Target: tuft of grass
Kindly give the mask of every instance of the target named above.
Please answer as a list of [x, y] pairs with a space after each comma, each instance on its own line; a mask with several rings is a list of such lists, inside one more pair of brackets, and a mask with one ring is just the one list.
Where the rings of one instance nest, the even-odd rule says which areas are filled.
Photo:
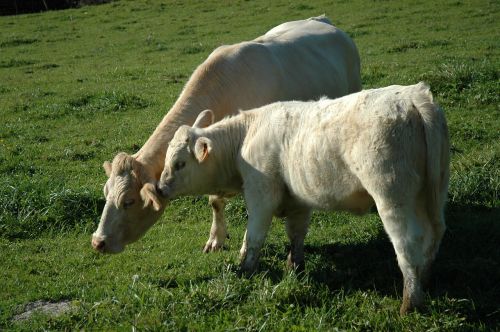
[[420, 41], [404, 41], [399, 44], [399, 45], [392, 47], [387, 51], [390, 53], [400, 53], [405, 52], [411, 49], [417, 49], [422, 48], [424, 47], [424, 43]]
[[500, 102], [498, 91], [500, 91], [500, 71], [498, 67], [495, 63], [485, 59], [481, 61], [468, 60], [466, 61], [455, 61], [449, 62], [439, 65], [437, 69], [421, 75], [421, 79], [429, 83], [433, 90], [437, 92], [440, 96], [457, 101], [469, 97], [467, 101], [471, 102], [478, 106], [493, 104]]
[[22, 45], [27, 45], [39, 42], [39, 39], [33, 38], [12, 38], [6, 41], [0, 42], [0, 48], [9, 47], [14, 47]]
[[43, 69], [48, 69], [46, 70], [51, 69], [57, 68], [60, 66], [57, 64], [52, 63], [49, 63], [45, 64], [38, 66], [38, 68]]
[[314, 6], [313, 6], [309, 4], [299, 3], [297, 4], [292, 4], [289, 6], [291, 10], [292, 9], [300, 11], [311, 10], [315, 9]]
[[32, 60], [15, 59], [11, 59], [7, 61], [1, 61], [0, 64], [0, 68], [11, 68], [28, 66], [32, 65], [36, 63], [36, 61]]
[[453, 163], [450, 181], [450, 185], [449, 194], [451, 202], [458, 204], [473, 206], [484, 206], [492, 208], [500, 206], [500, 149], [493, 150], [489, 156], [482, 156], [475, 159], [470, 159], [470, 157], [460, 157]]
[[62, 233], [78, 229], [82, 231], [89, 231], [97, 225], [99, 214], [104, 205], [104, 200], [96, 194], [84, 189], [71, 189], [50, 179], [38, 180], [34, 178], [24, 180], [18, 177], [9, 181], [4, 180], [0, 187], [0, 237], [8, 239], [24, 239], [35, 238], [48, 233]]
[[111, 91], [109, 92], [105, 92], [101, 94], [96, 94], [86, 95], [73, 99], [68, 102], [68, 112], [81, 116], [87, 113], [104, 112], [102, 113], [126, 111], [130, 109], [143, 109], [150, 105], [147, 101], [138, 96], [120, 91]]
[[398, 43], [394, 46], [388, 49], [388, 53], [403, 53], [413, 49], [420, 49], [432, 47], [441, 47], [449, 45], [451, 43], [447, 40], [428, 40], [430, 41], [417, 40], [409, 41], [405, 40]]
[[181, 51], [182, 54], [196, 54], [200, 53], [206, 49], [200, 44], [196, 45], [191, 45], [183, 48]]
[[376, 66], [366, 66], [362, 72], [361, 77], [362, 75], [362, 81], [364, 86], [367, 87], [379, 86], [383, 79], [388, 75], [386, 70], [380, 66], [374, 65]]

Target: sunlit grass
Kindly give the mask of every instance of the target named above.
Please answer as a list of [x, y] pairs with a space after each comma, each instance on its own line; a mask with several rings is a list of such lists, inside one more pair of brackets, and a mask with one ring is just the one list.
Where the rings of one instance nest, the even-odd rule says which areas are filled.
[[[499, 56], [497, 29], [499, 3], [490, 1], [399, 2], [323, 1], [292, 3], [288, 1], [190, 2], [121, 1], [105, 5], [27, 15], [0, 17], [0, 284], [0, 329], [11, 330], [169, 330], [394, 330], [486, 330], [498, 328], [500, 288], [500, 241], [499, 161], [500, 157]], [[452, 149], [450, 194], [446, 214], [448, 229], [436, 262], [424, 311], [400, 318], [397, 311], [401, 300], [402, 280], [391, 245], [375, 212], [361, 218], [344, 213], [315, 212], [306, 243], [306, 273], [298, 276], [284, 269], [288, 243], [282, 222], [276, 218], [262, 254], [260, 272], [250, 279], [238, 275], [238, 254], [246, 222], [246, 209], [241, 197], [233, 198], [226, 207], [230, 236], [225, 251], [207, 255], [200, 253], [209, 232], [211, 214], [206, 197], [190, 197], [176, 200], [149, 233], [118, 256], [101, 256], [90, 249], [90, 235], [96, 226], [103, 205], [102, 186], [106, 179], [101, 164], [121, 151], [132, 153], [139, 149], [174, 102], [195, 67], [218, 45], [252, 39], [281, 22], [324, 14], [353, 37], [361, 53], [363, 85], [367, 88], [427, 81], [448, 119]], [[39, 315], [18, 324], [11, 319], [23, 311], [26, 304], [39, 300], [72, 302], [76, 310], [58, 317]]]

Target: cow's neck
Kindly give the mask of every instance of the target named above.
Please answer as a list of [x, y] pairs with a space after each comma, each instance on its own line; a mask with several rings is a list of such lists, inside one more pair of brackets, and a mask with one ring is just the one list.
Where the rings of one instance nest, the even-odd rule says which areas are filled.
[[187, 83], [181, 94], [176, 102], [140, 150], [134, 155], [147, 169], [151, 175], [158, 179], [164, 167], [164, 160], [167, 148], [177, 129], [182, 125], [192, 125], [200, 113], [208, 108], [213, 111], [215, 116], [215, 120], [218, 121], [234, 111], [234, 108], [228, 100], [220, 97], [226, 95], [232, 96], [230, 87], [224, 84], [224, 80], [220, 80], [214, 71], [218, 67], [213, 64], [218, 60], [211, 59], [206, 61], [197, 68]]
[[164, 160], [169, 143], [177, 130], [182, 125], [192, 125], [201, 111], [208, 109], [213, 109], [218, 107], [208, 100], [202, 100], [199, 98], [186, 97], [184, 92], [179, 98], [171, 109], [164, 117], [152, 134], [141, 148], [134, 156], [139, 161], [143, 164], [149, 174], [159, 180], [159, 178], [164, 166]]

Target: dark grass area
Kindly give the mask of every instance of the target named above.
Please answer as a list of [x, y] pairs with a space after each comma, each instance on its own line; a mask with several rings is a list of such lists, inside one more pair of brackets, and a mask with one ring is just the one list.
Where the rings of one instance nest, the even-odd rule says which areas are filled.
[[15, 15], [29, 13], [37, 13], [50, 10], [59, 10], [71, 8], [78, 8], [82, 6], [102, 4], [110, 2], [113, 0], [3, 0], [0, 4], [0, 16], [5, 15]]

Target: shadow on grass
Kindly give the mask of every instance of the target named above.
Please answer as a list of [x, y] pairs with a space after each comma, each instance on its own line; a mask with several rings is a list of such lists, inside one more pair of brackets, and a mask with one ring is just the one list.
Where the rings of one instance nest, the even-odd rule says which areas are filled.
[[[428, 289], [431, 299], [446, 297], [455, 305], [451, 310], [458, 311], [470, 321], [481, 322], [489, 326], [494, 326], [500, 317], [500, 263], [500, 208], [488, 209], [476, 206], [468, 206], [449, 204], [446, 213], [447, 229], [433, 267]], [[305, 247], [307, 273], [313, 281], [326, 285], [331, 290], [374, 290], [383, 296], [402, 297], [402, 276], [397, 263], [393, 247], [385, 233], [381, 232], [377, 239], [364, 244], [354, 245], [333, 244]]]
[[[500, 208], [488, 208], [450, 203], [446, 211], [447, 229], [433, 267], [428, 290], [434, 311], [445, 311], [464, 318], [469, 322], [495, 328], [499, 318], [500, 290], [500, 251], [498, 247], [500, 240]], [[374, 291], [383, 296], [400, 300], [402, 296], [402, 276], [397, 263], [393, 247], [385, 233], [381, 231], [376, 239], [366, 243], [346, 245], [342, 244], [306, 245], [305, 250], [307, 279], [318, 287], [311, 285], [313, 289], [321, 289], [323, 285], [331, 292], [343, 291], [347, 293], [359, 291]], [[267, 243], [263, 249], [260, 261], [259, 271], [265, 273], [265, 277], [276, 284], [286, 279], [287, 272], [285, 265], [288, 250], [285, 246], [274, 243]], [[179, 288], [179, 281], [174, 279], [158, 280], [158, 286], [164, 288]], [[251, 289], [248, 278], [239, 274], [239, 268], [235, 264], [229, 272], [239, 276], [239, 280]], [[188, 281], [194, 285], [202, 285], [211, 280], [218, 280], [210, 276]], [[309, 294], [309, 299], [301, 298], [300, 303], [316, 303], [315, 294]], [[262, 278], [263, 274], [259, 273], [255, 277]], [[240, 301], [245, 297], [239, 294]]]

